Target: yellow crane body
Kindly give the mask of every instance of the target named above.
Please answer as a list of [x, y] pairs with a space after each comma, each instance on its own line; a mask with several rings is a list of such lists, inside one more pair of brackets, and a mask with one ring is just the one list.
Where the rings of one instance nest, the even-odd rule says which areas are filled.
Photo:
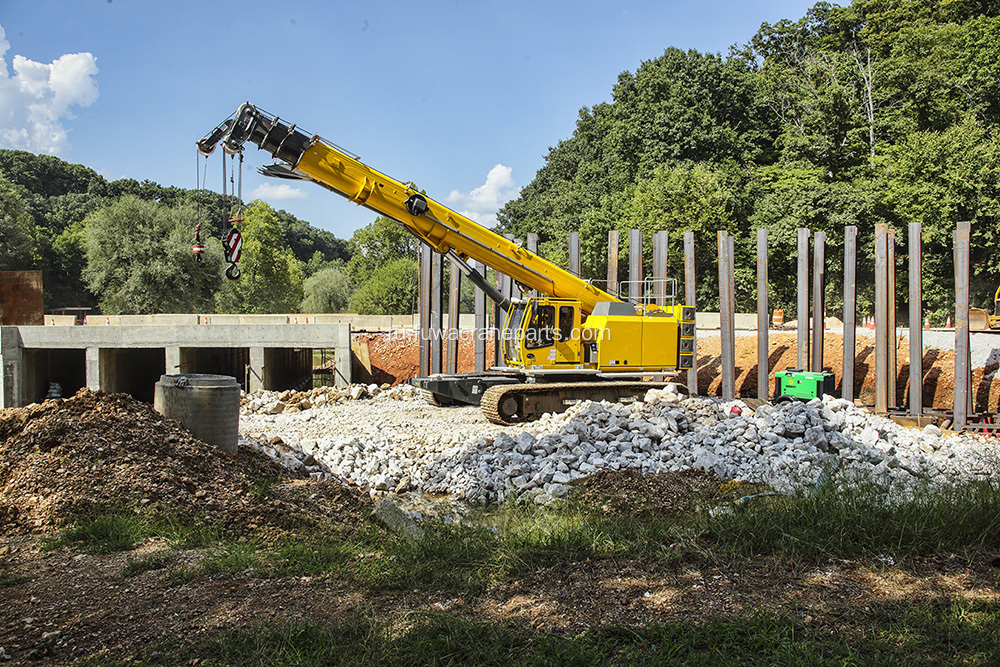
[[[419, 192], [411, 183], [403, 183], [376, 170], [317, 135], [308, 135], [247, 103], [197, 144], [199, 152], [209, 156], [220, 142], [227, 153], [236, 154], [248, 141], [271, 153], [278, 162], [261, 170], [265, 175], [311, 181], [381, 215], [393, 219], [434, 250], [457, 260], [470, 279], [507, 310], [501, 337], [504, 364], [486, 373], [431, 376], [413, 380], [435, 404], [478, 403], [490, 419], [501, 424], [527, 420], [546, 412], [558, 412], [577, 400], [633, 400], [652, 387], [667, 384], [644, 380], [694, 367], [694, 309], [683, 305], [657, 305], [648, 300], [632, 303], [622, 300]], [[507, 301], [468, 262], [477, 260], [541, 295]], [[636, 381], [609, 381], [625, 378]]]

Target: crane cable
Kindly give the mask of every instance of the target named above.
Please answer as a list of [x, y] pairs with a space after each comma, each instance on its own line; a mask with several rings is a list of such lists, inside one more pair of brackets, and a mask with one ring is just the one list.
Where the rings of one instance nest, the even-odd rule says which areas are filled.
[[205, 167], [204, 178], [202, 175], [200, 161], [201, 155], [196, 149], [196, 185], [195, 194], [197, 205], [196, 215], [195, 234], [192, 250], [198, 263], [202, 262], [204, 252], [205, 248], [200, 239], [201, 223], [200, 225], [202, 199], [199, 193], [202, 188], [203, 183], [207, 181], [207, 156], [205, 162]]

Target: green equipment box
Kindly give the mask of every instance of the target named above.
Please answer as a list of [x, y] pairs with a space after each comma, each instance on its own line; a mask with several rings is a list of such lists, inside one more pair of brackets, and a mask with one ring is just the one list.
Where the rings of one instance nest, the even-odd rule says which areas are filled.
[[775, 372], [775, 386], [774, 399], [784, 396], [802, 400], [810, 400], [826, 394], [834, 395], [835, 389], [835, 375], [830, 372], [813, 372], [796, 369], [790, 369], [783, 371]]

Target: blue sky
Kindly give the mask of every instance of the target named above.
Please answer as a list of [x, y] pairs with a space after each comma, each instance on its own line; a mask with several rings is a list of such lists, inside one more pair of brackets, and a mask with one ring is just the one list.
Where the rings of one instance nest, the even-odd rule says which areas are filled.
[[[579, 109], [609, 100], [617, 75], [659, 55], [669, 46], [725, 54], [731, 45], [745, 43], [763, 23], [802, 17], [812, 0], [682, 0], [598, 2], [455, 0], [432, 2], [363, 1], [67, 0], [0, 0], [0, 146], [50, 154], [91, 167], [110, 180], [127, 177], [187, 188], [197, 186], [196, 142], [247, 100], [360, 156], [365, 163], [399, 180], [414, 182], [431, 196], [487, 224], [498, 208], [532, 180], [549, 148], [572, 134]], [[286, 184], [259, 176], [255, 169], [271, 160], [250, 145], [243, 172], [244, 200], [257, 196], [345, 239], [375, 216], [311, 184]], [[208, 188], [221, 189], [220, 150], [208, 163]]]

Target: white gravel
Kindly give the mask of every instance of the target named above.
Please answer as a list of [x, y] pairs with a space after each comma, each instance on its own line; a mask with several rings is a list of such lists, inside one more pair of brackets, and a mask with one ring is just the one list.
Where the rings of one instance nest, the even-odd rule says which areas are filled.
[[943, 434], [937, 427], [909, 430], [843, 400], [830, 397], [751, 410], [742, 402], [679, 395], [673, 388], [649, 391], [645, 401], [627, 404], [581, 402], [564, 413], [521, 426], [501, 427], [488, 422], [477, 407], [439, 408], [428, 405], [408, 386], [384, 392], [358, 385], [346, 393], [323, 389], [304, 394], [264, 392], [247, 397], [241, 416], [241, 441], [258, 447], [291, 468], [306, 468], [315, 477], [334, 476], [379, 492], [410, 490], [446, 494], [468, 502], [491, 503], [514, 497], [543, 504], [565, 495], [569, 482], [602, 469], [653, 472], [700, 468], [713, 471], [726, 478], [765, 483], [788, 494], [830, 478], [835, 484], [860, 478], [904, 494], [922, 485], [947, 485], [969, 480], [994, 478], [1000, 470], [1000, 442], [995, 438], [965, 434]]

